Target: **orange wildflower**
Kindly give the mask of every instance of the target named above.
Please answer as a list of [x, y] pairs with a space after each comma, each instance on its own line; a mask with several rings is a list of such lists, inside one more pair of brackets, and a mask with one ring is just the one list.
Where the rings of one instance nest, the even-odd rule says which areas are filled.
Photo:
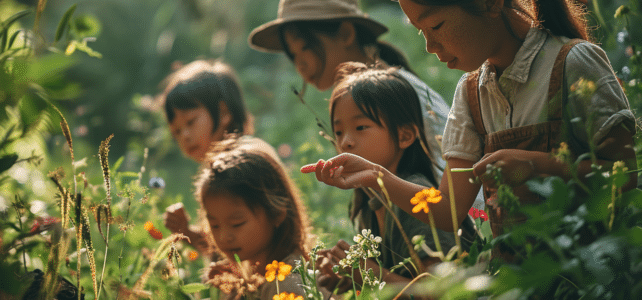
[[197, 259], [198, 257], [198, 252], [191, 250], [193, 251], [189, 251], [188, 256], [189, 260], [193, 261]]
[[265, 277], [268, 282], [271, 282], [278, 278], [278, 281], [283, 281], [287, 275], [289, 275], [292, 269], [292, 266], [287, 264], [283, 262], [278, 262], [275, 260], [270, 264], [266, 265], [266, 272]]
[[283, 292], [279, 294], [273, 296], [273, 300], [303, 300], [303, 296], [292, 293]]
[[441, 201], [442, 197], [441, 192], [433, 187], [429, 189], [424, 189], [420, 191], [410, 200], [411, 204], [416, 205], [412, 210], [413, 213], [419, 213], [422, 209], [425, 213], [429, 213], [429, 208], [428, 203], [437, 203]]
[[145, 230], [150, 234], [150, 236], [154, 238], [159, 240], [163, 238], [163, 236], [161, 232], [157, 229], [156, 229], [151, 221], [147, 221], [144, 225]]

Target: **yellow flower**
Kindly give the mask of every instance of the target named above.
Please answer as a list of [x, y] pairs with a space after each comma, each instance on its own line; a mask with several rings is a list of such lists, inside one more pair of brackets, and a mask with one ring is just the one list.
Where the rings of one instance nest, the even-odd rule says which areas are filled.
[[440, 191], [432, 187], [429, 189], [424, 189], [420, 191], [410, 200], [411, 204], [416, 205], [412, 210], [413, 213], [417, 213], [422, 210], [426, 213], [430, 212], [429, 211], [428, 203], [437, 203], [441, 201], [442, 197]]
[[287, 275], [289, 275], [292, 269], [292, 266], [287, 264], [283, 262], [277, 262], [275, 259], [272, 263], [267, 265], [266, 268], [266, 272], [265, 277], [268, 282], [271, 282], [275, 280], [277, 277], [279, 281], [283, 281]]
[[273, 296], [273, 300], [303, 300], [303, 297], [299, 295], [297, 295], [293, 293], [282, 292], [281, 294], [275, 295]]

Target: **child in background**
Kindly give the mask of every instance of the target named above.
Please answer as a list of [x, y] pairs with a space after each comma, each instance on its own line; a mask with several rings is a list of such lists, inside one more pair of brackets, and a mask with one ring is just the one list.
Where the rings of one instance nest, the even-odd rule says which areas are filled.
[[[331, 96], [329, 107], [332, 128], [340, 151], [361, 156], [385, 168], [401, 178], [425, 187], [437, 187], [438, 181], [432, 168], [433, 162], [430, 155], [425, 150], [426, 141], [419, 100], [411, 85], [397, 72], [398, 68], [384, 67], [369, 67], [361, 63], [349, 62], [340, 64], [337, 70], [336, 84]], [[390, 268], [397, 266], [410, 256], [410, 251], [402, 236], [402, 230], [411, 240], [414, 235], [423, 235], [427, 244], [431, 249], [436, 250], [430, 226], [416, 219], [393, 204], [391, 208], [403, 228], [398, 227], [394, 220], [378, 198], [369, 196], [361, 189], [355, 189], [354, 199], [351, 204], [350, 217], [360, 233], [362, 229], [371, 229], [373, 235], [382, 237], [381, 256], [383, 279], [388, 285], [406, 286], [416, 274], [410, 264], [390, 272]], [[336, 246], [326, 253], [327, 258], [320, 264], [321, 276], [318, 282], [333, 291], [340, 278], [331, 271], [331, 265], [346, 256], [345, 250], [349, 249], [348, 243], [342, 240]], [[462, 224], [462, 238], [464, 250], [468, 251], [475, 234], [472, 220], [468, 217]], [[446, 252], [456, 245], [453, 233], [438, 230], [438, 235], [442, 249]], [[441, 260], [437, 258], [430, 258], [427, 253], [420, 251], [419, 256], [425, 268]], [[380, 269], [371, 258], [368, 266], [378, 275]]]
[[403, 53], [393, 45], [377, 39], [389, 29], [360, 10], [358, 0], [280, 0], [277, 18], [254, 29], [249, 36], [249, 43], [252, 48], [265, 52], [284, 52], [293, 63], [306, 84], [311, 84], [323, 92], [333, 87], [337, 67], [340, 63], [352, 61], [371, 65], [376, 61], [400, 68], [397, 72], [411, 84], [421, 102], [421, 110], [426, 136], [426, 140], [436, 167], [435, 171], [440, 177], [445, 164], [441, 156], [440, 147], [437, 137], [442, 134], [450, 107], [444, 102], [443, 98], [419, 78], [411, 69]]
[[[565, 1], [535, 0], [532, 7], [522, 7], [517, 1], [503, 0], [474, 1], [418, 0], [398, 0], [410, 22], [424, 34], [427, 51], [435, 54], [450, 67], [466, 71], [458, 85], [443, 139], [443, 152], [450, 168], [474, 168], [473, 172], [452, 173], [452, 183], [444, 175], [439, 188], [444, 200], [430, 206], [438, 228], [452, 230], [448, 186], [454, 186], [458, 221], [464, 220], [482, 184], [469, 182], [485, 172], [488, 165], [500, 166], [502, 175], [523, 203], [540, 201], [523, 183], [537, 176], [559, 176], [567, 180], [571, 177], [570, 166], [553, 158], [549, 153], [564, 140], [575, 157], [595, 148], [596, 162], [608, 170], [615, 161], [624, 161], [629, 170], [637, 169], [633, 145], [635, 121], [627, 100], [604, 51], [593, 43], [571, 39], [589, 40], [582, 8]], [[343, 154], [326, 162], [321, 160], [316, 166], [316, 175], [319, 181], [343, 188], [362, 186], [378, 189], [376, 179], [378, 170], [384, 171], [384, 182], [394, 202], [410, 214], [413, 206], [408, 201], [423, 187], [403, 180], [381, 167], [355, 155]], [[506, 225], [502, 208], [496, 204], [496, 187], [490, 178], [482, 177], [493, 235], [500, 234]], [[583, 160], [576, 171], [581, 179], [591, 171], [591, 160]], [[588, 94], [577, 93], [583, 82], [594, 82]], [[624, 191], [636, 187], [636, 175], [632, 172]], [[428, 223], [428, 214], [418, 213], [412, 215]]]
[[[306, 212], [297, 190], [280, 162], [276, 161], [272, 155], [266, 153], [259, 148], [236, 144], [236, 140], [231, 139], [218, 143], [205, 161], [195, 183], [196, 187], [195, 196], [201, 204], [204, 227], [219, 251], [227, 257], [225, 261], [212, 264], [212, 269], [208, 272], [211, 279], [222, 270], [234, 270], [229, 262], [235, 262], [235, 254], [243, 261], [248, 261], [260, 272], [275, 260], [294, 266], [295, 260], [308, 259], [307, 254], [310, 249], [309, 225]], [[279, 283], [279, 291], [304, 295], [299, 274], [291, 274]], [[266, 282], [258, 287], [258, 299], [270, 300], [277, 294], [276, 283]], [[229, 299], [233, 299], [236, 294], [228, 294]]]
[[[226, 133], [252, 134], [254, 130], [252, 122], [252, 117], [247, 111], [243, 99], [239, 81], [233, 69], [228, 65], [219, 61], [211, 62], [199, 59], [180, 68], [165, 79], [166, 86], [161, 96], [164, 109], [172, 136], [178, 144], [183, 154], [197, 162], [201, 162], [214, 143], [223, 139]], [[167, 208], [164, 218], [165, 225], [172, 233], [182, 233], [189, 237], [192, 245], [201, 252], [207, 249], [206, 244], [200, 229], [188, 226], [188, 217], [181, 203], [177, 203]], [[266, 151], [276, 156], [274, 149], [262, 140], [246, 137], [247, 142], [254, 142], [261, 145]]]

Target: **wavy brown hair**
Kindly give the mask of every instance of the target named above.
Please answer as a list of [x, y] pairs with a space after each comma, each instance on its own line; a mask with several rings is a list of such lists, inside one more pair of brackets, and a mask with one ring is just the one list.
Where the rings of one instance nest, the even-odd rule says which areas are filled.
[[[285, 213], [284, 221], [276, 228], [272, 237], [268, 261], [276, 260], [281, 261], [293, 252], [298, 251], [306, 258], [312, 241], [310, 234], [310, 227], [305, 208], [301, 199], [297, 188], [287, 174], [281, 162], [276, 158], [250, 143], [244, 143], [235, 137], [220, 142], [208, 153], [195, 182], [195, 196], [203, 208], [203, 201], [212, 196], [223, 193], [228, 193], [241, 198], [251, 211], [263, 210], [269, 216], [280, 216]], [[201, 208], [201, 215], [209, 242], [214, 242], [207, 219], [203, 216], [205, 212]]]

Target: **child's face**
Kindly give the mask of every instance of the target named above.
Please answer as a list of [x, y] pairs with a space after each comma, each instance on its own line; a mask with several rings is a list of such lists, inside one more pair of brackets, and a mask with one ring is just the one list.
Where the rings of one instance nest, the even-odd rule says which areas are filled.
[[358, 155], [372, 162], [380, 165], [392, 172], [396, 174], [396, 168], [403, 152], [399, 147], [398, 143], [394, 141], [386, 125], [380, 126], [363, 114], [354, 102], [352, 97], [347, 94], [336, 100], [333, 107], [334, 112], [333, 121], [332, 119], [335, 137], [338, 145], [342, 151]]
[[468, 72], [476, 70], [488, 59], [497, 54], [498, 36], [494, 22], [490, 22], [488, 17], [472, 15], [456, 5], [444, 6], [430, 6], [418, 4], [410, 0], [399, 0], [399, 4], [413, 26], [422, 31], [426, 42], [426, 51], [435, 54], [441, 62], [446, 62], [449, 69], [458, 69]]
[[325, 67], [322, 59], [311, 49], [306, 47], [306, 42], [288, 30], [284, 36], [288, 48], [293, 57], [293, 61], [297, 70], [300, 75], [307, 83], [312, 84], [319, 90], [328, 90], [334, 83], [335, 69], [341, 62], [346, 61], [342, 58], [344, 55], [345, 49], [338, 47], [338, 43], [330, 37], [320, 34], [316, 35], [325, 51]]
[[187, 156], [194, 160], [199, 162], [203, 160], [212, 143], [223, 139], [223, 126], [219, 126], [217, 130], [213, 132], [213, 120], [208, 110], [203, 105], [196, 108], [184, 110], [174, 109], [175, 117], [169, 125], [169, 127], [173, 137], [177, 142], [182, 152]]
[[213, 196], [205, 196], [203, 200], [203, 204], [212, 233], [218, 247], [226, 256], [232, 260], [234, 259], [234, 254], [237, 254], [241, 260], [249, 260], [252, 262], [258, 262], [263, 265], [267, 263], [267, 256], [269, 253], [269, 248], [275, 229], [275, 224], [269, 219], [263, 209], [257, 209], [253, 212], [245, 203], [241, 197], [227, 193], [220, 193]]

